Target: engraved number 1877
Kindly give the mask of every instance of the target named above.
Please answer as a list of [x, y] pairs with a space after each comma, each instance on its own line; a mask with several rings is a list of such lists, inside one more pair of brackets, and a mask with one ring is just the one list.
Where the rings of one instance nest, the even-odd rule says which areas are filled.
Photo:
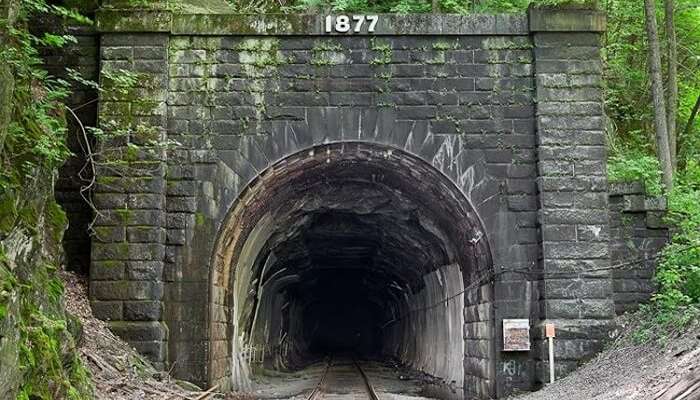
[[362, 15], [355, 15], [351, 16], [343, 15], [336, 16], [328, 15], [325, 19], [325, 33], [347, 33], [352, 31], [354, 33], [360, 33], [365, 23], [369, 22], [367, 29], [367, 33], [373, 33], [379, 17], [375, 15], [370, 15], [366, 16]]

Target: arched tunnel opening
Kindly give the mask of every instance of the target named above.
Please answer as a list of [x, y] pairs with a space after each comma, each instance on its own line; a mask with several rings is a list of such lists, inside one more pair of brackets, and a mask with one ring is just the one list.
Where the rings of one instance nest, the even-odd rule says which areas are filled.
[[246, 190], [228, 216], [220, 236], [214, 262], [212, 324], [225, 327], [229, 366], [234, 389], [245, 387], [254, 365], [283, 371], [298, 370], [329, 355], [379, 360], [395, 360], [462, 388], [468, 351], [465, 347], [465, 321], [491, 319], [488, 299], [462, 293], [466, 285], [490, 268], [490, 252], [480, 220], [465, 196], [451, 181], [425, 161], [399, 150], [360, 143], [340, 143], [322, 146], [295, 154], [262, 173]]

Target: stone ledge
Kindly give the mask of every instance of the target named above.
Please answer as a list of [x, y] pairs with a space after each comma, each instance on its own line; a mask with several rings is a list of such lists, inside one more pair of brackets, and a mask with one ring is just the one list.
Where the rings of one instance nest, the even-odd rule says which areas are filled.
[[639, 194], [642, 195], [646, 193], [645, 187], [643, 183], [638, 181], [632, 182], [609, 182], [609, 196], [618, 196]]
[[527, 15], [489, 14], [459, 15], [447, 14], [436, 15], [424, 14], [404, 15], [378, 14], [379, 20], [373, 33], [362, 32], [349, 34], [329, 33], [324, 32], [325, 15], [305, 14], [274, 14], [256, 15], [234, 14], [189, 14], [166, 10], [128, 10], [102, 9], [96, 13], [97, 30], [104, 33], [134, 33], [138, 32], [167, 33], [182, 35], [272, 35], [284, 36], [307, 35], [342, 36], [438, 35], [525, 35], [529, 34]]
[[530, 8], [528, 14], [530, 31], [535, 32], [602, 32], [606, 30], [606, 17], [604, 13], [596, 10], [580, 9], [550, 9]]

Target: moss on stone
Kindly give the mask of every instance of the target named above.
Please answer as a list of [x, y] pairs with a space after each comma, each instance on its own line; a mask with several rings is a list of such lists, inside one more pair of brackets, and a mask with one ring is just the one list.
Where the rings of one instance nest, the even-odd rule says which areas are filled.
[[343, 47], [339, 44], [334, 42], [316, 41], [311, 51], [312, 55], [310, 63], [315, 66], [324, 66], [337, 65], [345, 62], [345, 56], [343, 52]]
[[126, 208], [122, 208], [124, 209], [115, 209], [114, 212], [119, 216], [120, 220], [123, 224], [128, 224], [131, 214], [131, 210]]
[[390, 43], [382, 41], [372, 38], [370, 42], [370, 49], [378, 53], [378, 56], [369, 61], [371, 65], [383, 65], [391, 63], [393, 54], [392, 48]]
[[55, 242], [60, 242], [64, 230], [68, 223], [67, 217], [63, 209], [54, 201], [49, 201], [45, 209], [45, 213], [47, 221], [48, 228], [48, 232], [51, 234], [52, 238]]
[[434, 42], [432, 46], [433, 50], [438, 50], [442, 51], [451, 50], [456, 50], [460, 48], [460, 43], [456, 40], [451, 43], [450, 42], [439, 40], [441, 41]]
[[139, 10], [147, 10], [170, 11], [187, 14], [207, 14], [230, 13], [235, 11], [226, 0], [129, 0], [104, 0], [102, 3], [102, 9]]
[[200, 228], [204, 226], [206, 222], [206, 218], [204, 214], [198, 212], [196, 213], [195, 214], [195, 226], [199, 228]]

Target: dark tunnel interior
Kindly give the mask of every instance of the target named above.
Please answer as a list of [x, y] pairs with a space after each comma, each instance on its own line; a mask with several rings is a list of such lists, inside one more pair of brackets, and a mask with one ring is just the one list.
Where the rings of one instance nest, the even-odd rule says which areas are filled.
[[[313, 286], [305, 287], [292, 295], [309, 302], [303, 315], [303, 335], [309, 344], [309, 353], [316, 355], [336, 355], [345, 354], [363, 358], [375, 358], [381, 355], [381, 325], [388, 316], [383, 312], [386, 308], [379, 303], [370, 301], [371, 293], [366, 285], [371, 276], [358, 269], [336, 271], [330, 270], [321, 271]], [[305, 288], [311, 295], [304, 297]]]
[[[328, 153], [324, 158], [310, 156], [284, 169], [290, 176], [272, 176], [260, 183], [237, 218], [243, 228], [233, 267], [234, 336], [242, 341], [241, 347], [254, 346], [261, 354], [258, 362], [266, 369], [297, 370], [330, 354], [351, 355], [367, 359], [393, 359], [453, 381], [462, 379], [464, 351], [463, 345], [464, 299], [455, 295], [488, 255], [477, 218], [450, 183], [438, 174], [432, 179], [423, 179], [421, 188], [413, 177], [424, 168], [435, 175], [431, 167], [385, 153], [370, 152], [357, 159], [359, 151]], [[429, 306], [431, 312], [415, 312]]]

